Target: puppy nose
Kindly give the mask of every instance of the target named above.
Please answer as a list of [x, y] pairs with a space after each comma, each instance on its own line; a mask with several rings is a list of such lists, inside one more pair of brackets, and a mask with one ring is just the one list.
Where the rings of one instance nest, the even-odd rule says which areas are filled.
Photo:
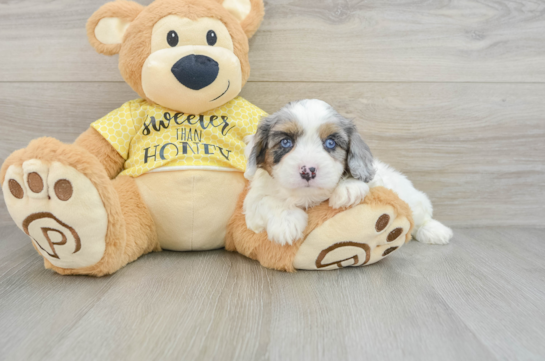
[[189, 55], [184, 57], [174, 64], [171, 70], [173, 74], [180, 83], [190, 89], [195, 90], [199, 90], [213, 83], [217, 78], [219, 71], [219, 66], [216, 61], [209, 57], [201, 55]]
[[302, 166], [300, 170], [300, 177], [308, 182], [312, 179], [316, 178], [316, 173], [317, 171], [315, 167], [311, 167], [307, 168], [306, 166]]

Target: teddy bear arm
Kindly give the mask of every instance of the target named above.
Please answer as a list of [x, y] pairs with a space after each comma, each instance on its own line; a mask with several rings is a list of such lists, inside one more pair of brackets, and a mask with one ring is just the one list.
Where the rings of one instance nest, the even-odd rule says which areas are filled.
[[91, 127], [80, 135], [76, 140], [74, 144], [85, 149], [97, 158], [104, 167], [110, 179], [117, 177], [123, 169], [125, 160], [107, 140], [94, 128]]

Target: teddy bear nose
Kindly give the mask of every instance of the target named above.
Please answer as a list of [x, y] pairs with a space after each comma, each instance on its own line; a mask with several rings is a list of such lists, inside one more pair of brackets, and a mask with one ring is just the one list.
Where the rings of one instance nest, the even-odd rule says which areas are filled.
[[174, 65], [171, 70], [173, 74], [180, 83], [190, 89], [195, 90], [199, 90], [213, 83], [217, 77], [219, 72], [219, 66], [217, 62], [208, 56], [200, 55], [189, 55], [182, 58], [177, 62]]

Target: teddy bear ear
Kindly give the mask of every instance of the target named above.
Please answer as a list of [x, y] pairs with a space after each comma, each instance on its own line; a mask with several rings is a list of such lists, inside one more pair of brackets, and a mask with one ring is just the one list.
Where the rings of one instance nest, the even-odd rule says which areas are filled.
[[131, 22], [139, 15], [144, 8], [144, 6], [134, 2], [122, 0], [118, 0], [106, 4], [99, 8], [90, 18], [87, 23], [87, 34], [90, 42], [97, 52], [107, 55], [113, 55], [119, 53], [122, 43], [124, 35]]
[[248, 38], [252, 37], [259, 27], [264, 17], [264, 5], [263, 0], [219, 0], [223, 7], [231, 13], [240, 22], [242, 27]]

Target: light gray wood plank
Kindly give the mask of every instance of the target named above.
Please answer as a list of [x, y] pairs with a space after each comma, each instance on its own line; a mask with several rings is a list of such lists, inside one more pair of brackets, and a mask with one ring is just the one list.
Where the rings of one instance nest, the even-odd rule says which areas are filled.
[[63, 277], [43, 268], [43, 260], [33, 248], [27, 236], [13, 226], [0, 228], [0, 245], [3, 254], [0, 260], [0, 332], [2, 340], [0, 342], [0, 360], [41, 360], [48, 349], [55, 346], [86, 313], [113, 283], [117, 276], [94, 279], [82, 277]]
[[5, 226], [12, 225], [13, 223], [6, 208], [2, 192], [0, 192], [0, 227]]
[[[471, 252], [480, 254], [481, 258], [486, 258], [489, 251], [488, 247], [493, 247], [497, 257], [502, 256], [504, 259], [498, 259], [495, 264], [504, 271], [516, 268], [519, 275], [523, 272], [527, 274], [526, 278], [531, 279], [537, 275], [544, 275], [545, 264], [543, 260], [534, 256], [536, 252], [541, 248], [545, 238], [545, 230], [542, 228], [523, 228], [501, 227], [491, 227], [487, 228], [467, 228], [461, 229], [461, 234], [472, 237], [467, 240], [470, 246], [476, 246], [481, 247]], [[485, 243], [486, 246], [481, 246], [480, 239], [493, 239], [498, 241]], [[535, 290], [531, 283], [528, 289]], [[520, 284], [525, 284], [525, 279]], [[540, 291], [545, 293], [545, 288]]]
[[[410, 0], [386, 2], [380, 0], [358, 1], [268, 0], [266, 4], [266, 16], [262, 27], [251, 42], [252, 81], [438, 81], [471, 82], [545, 82], [545, 46], [545, 3], [534, 0], [510, 0], [417, 2]], [[0, 57], [0, 81], [110, 81], [121, 80], [116, 64], [116, 57], [109, 58], [96, 54], [87, 41], [85, 27], [88, 18], [105, 0], [94, 1], [62, 0], [53, 1], [27, 0], [4, 2], [0, 14], [0, 49], [4, 56]], [[149, 4], [151, 0], [138, 0], [143, 4]]]
[[[354, 119], [376, 156], [407, 174], [417, 187], [428, 193], [434, 203], [437, 218], [451, 225], [533, 225], [542, 227], [545, 216], [545, 124], [543, 116], [545, 112], [545, 84], [447, 84], [425, 83], [418, 84], [398, 83], [394, 84], [374, 83], [264, 83], [249, 83], [241, 94], [268, 112], [273, 112], [289, 101], [305, 98], [320, 98], [329, 102], [343, 114]], [[23, 147], [32, 139], [42, 136], [53, 136], [70, 143], [94, 121], [136, 96], [125, 83], [1, 83], [0, 88], [0, 127], [2, 131], [0, 147], [0, 162], [14, 150]], [[6, 212], [2, 201], [0, 208], [6, 225]]]
[[[443, 299], [468, 326], [480, 341], [486, 344], [499, 360], [542, 360], [545, 356], [545, 346], [542, 341], [545, 337], [545, 313], [543, 306], [545, 299], [545, 272], [540, 254], [544, 244], [542, 229], [527, 233], [525, 229], [457, 229], [454, 242], [446, 247], [429, 247], [419, 244], [407, 249], [403, 257], [413, 257], [415, 267], [433, 286]], [[524, 258], [517, 254], [517, 249], [523, 249]]]
[[279, 273], [276, 278], [277, 291], [273, 293], [273, 312], [283, 316], [274, 318], [273, 329], [273, 341], [277, 347], [271, 347], [271, 359], [280, 360], [292, 359], [303, 360], [323, 359], [374, 360], [494, 360], [489, 350], [484, 350], [471, 331], [465, 328], [457, 317], [420, 275], [409, 272], [413, 262], [407, 258], [397, 257], [365, 269], [348, 269], [341, 273], [333, 272], [321, 275], [311, 272], [301, 272], [292, 277]]
[[11, 258], [13, 253], [22, 248], [26, 246], [29, 241], [28, 237], [11, 222], [10, 224], [4, 225], [0, 225], [0, 264], [3, 264], [6, 260]]
[[108, 359], [146, 360], [210, 360], [214, 359], [235, 360], [262, 360], [269, 340], [270, 296], [269, 278], [273, 272], [262, 268], [253, 262], [234, 254], [227, 254], [224, 250], [198, 253], [167, 252], [151, 255], [135, 263], [122, 274], [123, 281], [103, 298], [71, 331], [69, 335], [43, 356], [48, 360], [85, 360]]
[[545, 299], [545, 281], [541, 258], [544, 248], [542, 230], [505, 228], [455, 229], [455, 238], [449, 246], [430, 246], [412, 242], [382, 262], [369, 267], [327, 272], [301, 272], [287, 274], [264, 269], [255, 262], [238, 255], [222, 251], [186, 253], [167, 252], [148, 255], [108, 278], [63, 277], [44, 270], [41, 260], [22, 232], [11, 233], [5, 227], [0, 229], [0, 245], [26, 240], [26, 247], [7, 250], [8, 262], [0, 261], [0, 353], [2, 359], [49, 360], [130, 360], [170, 359], [279, 360], [373, 359], [378, 360], [538, 360], [545, 357], [543, 343], [545, 314], [541, 307]]
[[[378, 361], [403, 357], [408, 360], [492, 360], [492, 355], [473, 335], [426, 282], [403, 272], [404, 265], [396, 266], [394, 261], [370, 268], [326, 273], [302, 272], [290, 275], [263, 269], [257, 263], [237, 255], [216, 251], [196, 254], [184, 253], [155, 254], [136, 263], [122, 275], [123, 279], [110, 289], [62, 340], [46, 354], [45, 359], [58, 360], [134, 359], [149, 360], [216, 360], [328, 360], [334, 358], [351, 360], [364, 359], [373, 354]], [[401, 305], [391, 304], [398, 294], [405, 295]]]

